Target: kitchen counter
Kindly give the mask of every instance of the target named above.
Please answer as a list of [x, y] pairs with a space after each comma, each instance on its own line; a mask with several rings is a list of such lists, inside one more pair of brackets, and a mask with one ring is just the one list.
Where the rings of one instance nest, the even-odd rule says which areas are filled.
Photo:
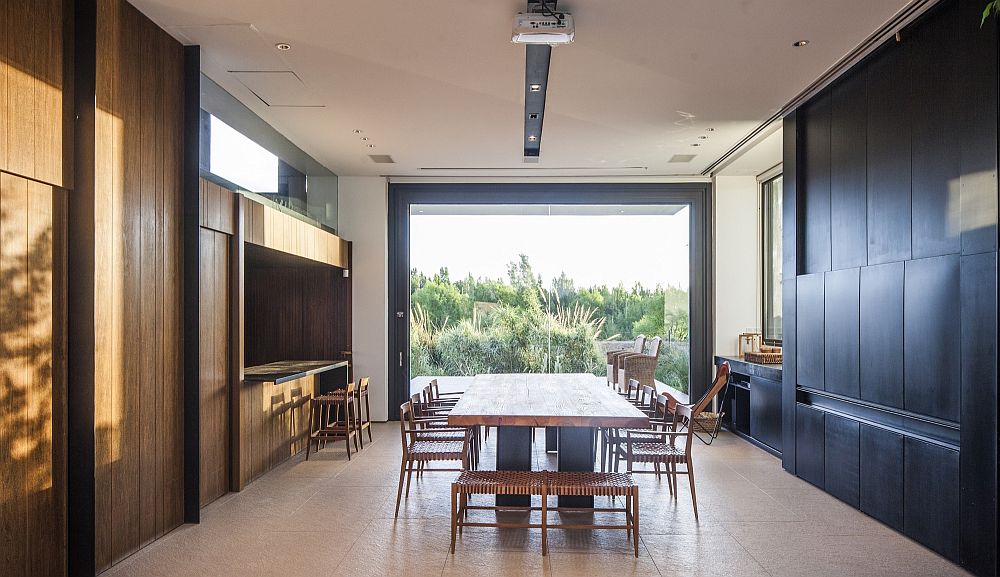
[[349, 361], [280, 361], [252, 367], [244, 368], [244, 381], [253, 382], [268, 382], [276, 385], [305, 377], [348, 366]]

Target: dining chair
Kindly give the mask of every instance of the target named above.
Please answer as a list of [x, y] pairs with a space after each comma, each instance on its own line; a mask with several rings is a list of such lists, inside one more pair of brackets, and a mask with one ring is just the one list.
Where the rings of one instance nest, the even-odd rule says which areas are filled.
[[706, 410], [716, 397], [720, 398], [720, 405], [724, 404], [729, 389], [731, 368], [729, 362], [724, 362], [716, 369], [716, 374], [711, 387], [697, 402], [690, 405], [693, 417], [691, 429], [694, 434], [703, 444], [710, 445], [718, 436], [725, 413], [720, 406], [718, 411]]
[[[403, 484], [405, 476], [406, 486], [405, 496], [408, 497], [413, 472], [459, 472], [469, 468], [469, 451], [471, 430], [460, 427], [439, 428], [432, 430], [419, 427], [416, 421], [412, 402], [408, 401], [400, 405], [400, 430], [402, 449], [402, 454], [394, 517], [398, 518], [399, 508], [403, 495]], [[460, 461], [460, 468], [428, 468], [428, 464], [437, 461]]]
[[[698, 518], [694, 468], [692, 457], [692, 434], [690, 429], [693, 415], [690, 407], [678, 403], [674, 409], [674, 419], [668, 430], [656, 431], [638, 431], [626, 430], [625, 434], [627, 473], [651, 473], [660, 474], [659, 469], [661, 465], [667, 468], [668, 484], [672, 482], [673, 488], [672, 493], [676, 502], [678, 492], [677, 475], [687, 475], [689, 480], [693, 508], [696, 522]], [[637, 462], [654, 464], [655, 471], [636, 470], [634, 466]], [[684, 465], [684, 470], [678, 470], [678, 465]]]

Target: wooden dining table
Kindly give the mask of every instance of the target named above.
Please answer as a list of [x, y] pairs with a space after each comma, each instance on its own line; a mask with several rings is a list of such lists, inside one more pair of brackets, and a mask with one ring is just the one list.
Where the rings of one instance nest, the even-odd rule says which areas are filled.
[[[477, 375], [448, 415], [448, 423], [452, 426], [484, 426], [497, 427], [496, 469], [501, 470], [532, 470], [532, 428], [546, 427], [546, 450], [558, 452], [558, 471], [594, 471], [596, 448], [595, 428], [649, 428], [649, 417], [604, 383], [603, 379], [587, 373], [557, 374], [518, 373]], [[593, 497], [559, 496], [559, 507], [593, 507]], [[497, 505], [524, 506], [531, 500], [528, 496], [502, 495], [497, 497]]]

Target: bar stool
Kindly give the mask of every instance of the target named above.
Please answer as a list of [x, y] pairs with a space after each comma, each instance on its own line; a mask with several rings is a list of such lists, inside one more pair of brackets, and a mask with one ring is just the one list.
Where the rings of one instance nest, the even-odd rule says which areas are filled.
[[346, 441], [347, 456], [350, 461], [351, 455], [351, 441], [355, 442], [355, 449], [360, 451], [358, 436], [356, 383], [350, 382], [346, 388], [313, 398], [311, 404], [309, 429], [310, 433], [307, 446], [306, 461], [309, 457], [314, 440], [319, 451], [319, 442], [334, 442], [342, 440]]
[[361, 378], [358, 383], [357, 396], [358, 435], [361, 441], [361, 446], [363, 449], [363, 432], [367, 430], [370, 442], [373, 440], [371, 430], [369, 393], [368, 391], [370, 378], [366, 376]]

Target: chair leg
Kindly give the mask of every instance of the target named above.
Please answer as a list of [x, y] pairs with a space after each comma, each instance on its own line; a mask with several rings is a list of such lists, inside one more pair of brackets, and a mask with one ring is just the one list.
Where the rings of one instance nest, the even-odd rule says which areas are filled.
[[546, 556], [548, 551], [547, 544], [547, 534], [548, 522], [547, 517], [548, 513], [547, 504], [547, 495], [545, 490], [543, 489], [541, 497], [541, 522], [542, 544], [542, 552], [543, 556]]
[[456, 533], [458, 521], [458, 516], [459, 512], [458, 507], [458, 491], [453, 483], [451, 498], [452, 509], [451, 514], [451, 554], [455, 554], [456, 537]]
[[673, 494], [675, 502], [677, 501], [679, 490], [677, 472], [677, 462], [671, 462], [670, 465], [674, 488], [675, 489]]
[[698, 520], [698, 513], [696, 497], [695, 480], [693, 466], [693, 464], [689, 457], [686, 462], [687, 472], [689, 479], [692, 501], [696, 523]]
[[632, 496], [632, 522], [633, 542], [635, 557], [639, 557], [638, 545], [639, 541], [639, 517], [638, 494], [638, 488], [633, 488], [634, 492]]
[[313, 419], [314, 412], [310, 406], [309, 429], [307, 435], [307, 442], [306, 459], [308, 462], [312, 443]]
[[397, 496], [395, 510], [395, 517], [398, 518], [398, 513], [402, 495], [404, 476], [406, 469], [407, 461], [405, 457], [401, 460], [400, 472], [397, 492]]
[[407, 471], [406, 488], [405, 494], [408, 499], [408, 495], [410, 487], [412, 475], [415, 464], [413, 460], [408, 461]]
[[370, 406], [370, 402], [368, 397], [366, 393], [365, 400], [365, 413], [366, 419], [369, 424], [367, 429], [370, 442], [373, 442], [372, 434], [371, 429]]

